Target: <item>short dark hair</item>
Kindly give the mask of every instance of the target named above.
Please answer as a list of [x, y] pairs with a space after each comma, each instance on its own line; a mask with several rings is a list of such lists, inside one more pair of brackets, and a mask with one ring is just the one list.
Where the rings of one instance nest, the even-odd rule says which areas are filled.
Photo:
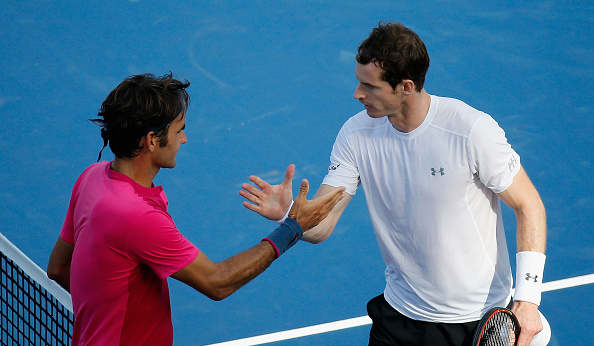
[[380, 22], [377, 27], [373, 29], [369, 37], [362, 42], [358, 49], [358, 53], [356, 57], [357, 62], [364, 65], [370, 63], [374, 63], [383, 70], [382, 79], [386, 81], [394, 88], [405, 79], [411, 79], [415, 84], [417, 91], [422, 91], [430, 61], [425, 45], [416, 33], [399, 23], [388, 23], [384, 24]]
[[98, 119], [103, 127], [101, 133], [105, 143], [109, 143], [110, 148], [116, 157], [121, 158], [125, 157], [130, 158], [136, 157], [143, 147], [139, 145], [139, 140], [149, 132], [154, 131], [162, 147], [166, 146], [168, 141], [167, 134], [170, 125], [181, 113], [185, 114], [191, 100], [186, 90], [190, 83], [185, 80], [181, 81], [173, 78], [171, 73], [159, 77], [149, 74], [134, 75], [126, 78], [110, 93], [103, 103], [98, 115], [104, 119]]

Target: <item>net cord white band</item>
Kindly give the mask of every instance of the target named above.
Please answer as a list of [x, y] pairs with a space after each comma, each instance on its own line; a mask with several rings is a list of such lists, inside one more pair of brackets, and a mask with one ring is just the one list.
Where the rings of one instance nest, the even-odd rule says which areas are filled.
[[13, 244], [0, 232], [0, 251], [21, 268], [28, 275], [35, 281], [38, 283], [51, 294], [65, 307], [71, 312], [73, 312], [71, 295], [68, 292], [54, 281], [48, 278], [46, 272], [43, 270]]

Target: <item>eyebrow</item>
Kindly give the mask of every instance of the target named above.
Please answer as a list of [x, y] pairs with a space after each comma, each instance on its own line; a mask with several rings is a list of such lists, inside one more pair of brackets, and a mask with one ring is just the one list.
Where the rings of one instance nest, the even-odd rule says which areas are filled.
[[378, 87], [377, 85], [362, 81], [358, 78], [356, 73], [355, 72], [355, 77], [359, 82], [360, 83], [363, 85], [370, 87]]

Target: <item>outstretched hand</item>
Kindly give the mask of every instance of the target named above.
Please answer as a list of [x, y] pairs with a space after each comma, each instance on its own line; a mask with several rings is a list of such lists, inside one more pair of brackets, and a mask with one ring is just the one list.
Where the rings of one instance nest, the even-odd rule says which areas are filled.
[[245, 207], [259, 214], [264, 217], [274, 221], [282, 219], [285, 215], [291, 204], [293, 198], [292, 189], [292, 181], [295, 171], [295, 165], [291, 164], [287, 168], [284, 181], [278, 185], [271, 185], [259, 177], [250, 175], [250, 179], [257, 187], [246, 183], [242, 184], [242, 189], [239, 194], [248, 200], [242, 203]]
[[288, 216], [296, 220], [301, 226], [304, 231], [306, 231], [316, 226], [327, 217], [334, 207], [345, 195], [344, 193], [345, 189], [344, 187], [337, 188], [333, 191], [316, 199], [311, 200], [307, 200], [306, 197], [309, 190], [309, 184], [307, 180], [303, 178], [298, 195], [290, 211]]

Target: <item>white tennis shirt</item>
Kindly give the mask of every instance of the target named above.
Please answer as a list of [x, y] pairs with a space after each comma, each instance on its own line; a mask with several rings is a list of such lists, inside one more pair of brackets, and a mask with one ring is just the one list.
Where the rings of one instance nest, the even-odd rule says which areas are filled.
[[398, 132], [389, 122], [387, 117], [371, 119], [364, 110], [350, 118], [342, 127], [333, 146], [329, 171], [322, 183], [332, 186], [344, 186], [349, 194], [354, 195], [359, 185], [363, 187], [375, 233], [386, 268], [385, 275], [387, 284], [384, 293], [387, 302], [401, 313], [416, 320], [451, 323], [461, 323], [480, 319], [482, 313], [492, 306], [504, 306], [509, 299], [512, 285], [512, 276], [499, 201], [496, 194], [508, 189], [520, 167], [520, 158], [508, 143], [504, 132], [492, 117], [469, 106], [459, 100], [431, 95], [430, 109], [422, 125], [410, 133]]

